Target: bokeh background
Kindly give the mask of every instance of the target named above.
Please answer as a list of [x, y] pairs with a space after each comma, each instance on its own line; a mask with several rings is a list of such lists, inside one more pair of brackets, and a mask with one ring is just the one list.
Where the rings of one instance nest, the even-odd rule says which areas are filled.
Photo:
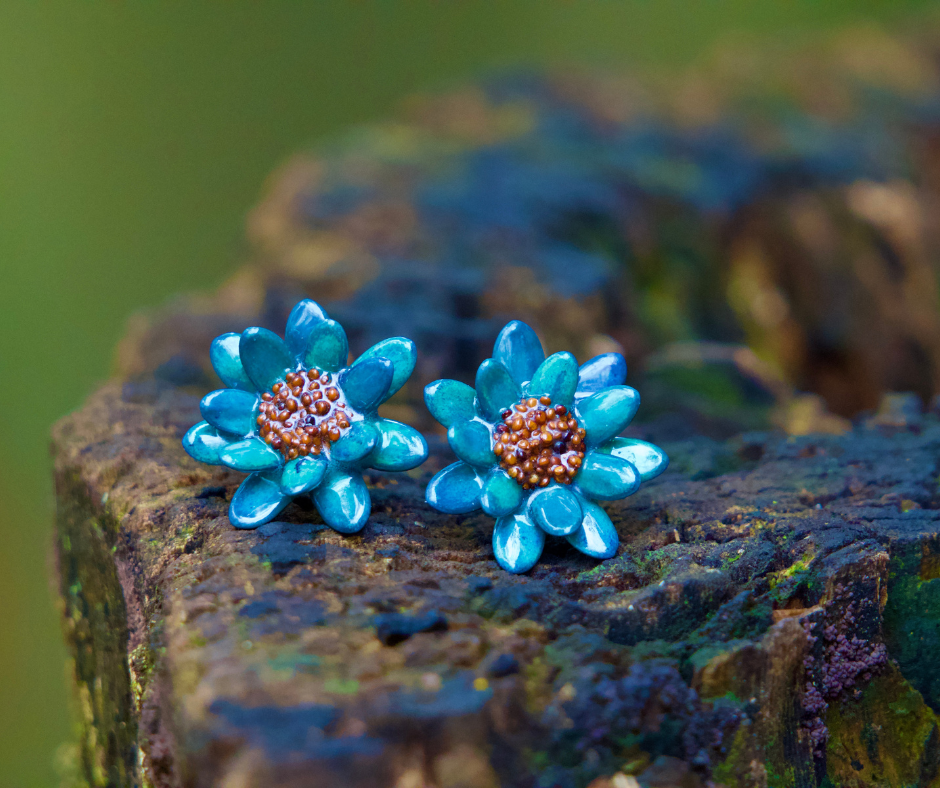
[[803, 46], [845, 25], [910, 26], [936, 4], [919, 0], [788, 0], [564, 2], [560, 0], [466, 0], [462, 2], [325, 0], [306, 6], [276, 2], [187, 3], [43, 2], [3, 0], [0, 14], [0, 788], [57, 785], [56, 751], [71, 735], [66, 657], [49, 577], [52, 503], [47, 444], [49, 427], [108, 375], [113, 348], [133, 310], [159, 303], [179, 291], [213, 288], [244, 259], [243, 222], [269, 173], [292, 152], [357, 124], [388, 116], [404, 95], [443, 88], [484, 72], [525, 64], [588, 63], [654, 71], [685, 68], [730, 39], [745, 37], [772, 45]]

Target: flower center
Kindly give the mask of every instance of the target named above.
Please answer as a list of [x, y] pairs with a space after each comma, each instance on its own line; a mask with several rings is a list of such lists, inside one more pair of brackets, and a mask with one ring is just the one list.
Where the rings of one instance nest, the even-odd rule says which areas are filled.
[[549, 396], [527, 398], [501, 414], [504, 422], [496, 427], [496, 441], [494, 452], [499, 458], [499, 463], [515, 481], [525, 489], [546, 486], [553, 480], [561, 484], [569, 484], [577, 472], [584, 458], [584, 441], [586, 433], [563, 405], [553, 405]]
[[330, 373], [313, 368], [302, 372], [288, 373], [284, 382], [275, 383], [271, 391], [263, 393], [257, 421], [261, 438], [288, 460], [311, 454], [318, 455], [347, 432], [351, 425], [352, 411], [341, 391], [333, 382]]

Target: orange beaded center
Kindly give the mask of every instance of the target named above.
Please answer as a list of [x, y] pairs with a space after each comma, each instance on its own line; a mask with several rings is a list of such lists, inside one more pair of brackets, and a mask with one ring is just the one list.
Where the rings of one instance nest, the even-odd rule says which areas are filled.
[[353, 411], [346, 402], [341, 391], [333, 382], [331, 374], [314, 368], [304, 372], [288, 373], [284, 382], [275, 383], [271, 391], [263, 394], [257, 419], [260, 435], [270, 446], [281, 453], [287, 461], [301, 456], [318, 455], [347, 432], [351, 425]]
[[581, 466], [584, 456], [585, 431], [563, 405], [553, 405], [549, 396], [527, 398], [501, 414], [503, 423], [497, 426], [494, 452], [499, 458], [499, 463], [515, 481], [525, 489], [547, 486], [553, 480], [561, 484], [569, 484]]

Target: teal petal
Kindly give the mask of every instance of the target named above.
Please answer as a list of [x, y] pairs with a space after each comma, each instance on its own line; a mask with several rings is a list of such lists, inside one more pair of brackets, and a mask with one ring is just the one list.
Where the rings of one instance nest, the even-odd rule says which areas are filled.
[[426, 490], [426, 500], [428, 504], [439, 511], [449, 514], [461, 514], [470, 512], [479, 508], [482, 488], [482, 479], [471, 466], [463, 462], [457, 462], [443, 469], [432, 478]]
[[309, 368], [314, 368], [333, 373], [346, 365], [349, 353], [347, 336], [341, 325], [334, 320], [327, 319], [316, 324], [311, 331], [303, 358], [304, 365]]
[[621, 458], [595, 451], [589, 451], [585, 456], [582, 467], [576, 478], [576, 483], [585, 496], [590, 499], [614, 500], [623, 498], [633, 494], [639, 487], [641, 479], [635, 467], [629, 462]]
[[617, 435], [630, 423], [640, 404], [640, 396], [636, 390], [627, 386], [615, 386], [596, 393], [581, 400], [576, 407], [576, 417], [587, 434], [587, 442], [589, 446], [601, 445]]
[[200, 422], [191, 428], [182, 439], [183, 448], [192, 458], [200, 462], [213, 465], [222, 464], [219, 456], [221, 451], [228, 445], [229, 441], [219, 435], [214, 427], [206, 422]]
[[215, 338], [210, 346], [210, 360], [215, 371], [226, 387], [252, 391], [254, 387], [247, 375], [242, 364], [239, 353], [240, 334], [234, 333], [228, 333]]
[[548, 357], [538, 368], [526, 389], [529, 396], [539, 397], [546, 395], [550, 397], [553, 404], [561, 404], [570, 408], [573, 403], [578, 381], [578, 366], [575, 358], [570, 352], [559, 352]]
[[451, 426], [447, 432], [448, 443], [460, 459], [476, 467], [487, 468], [493, 465], [498, 461], [492, 450], [492, 440], [489, 427], [481, 421], [473, 420]]
[[293, 308], [287, 321], [285, 333], [285, 342], [290, 352], [297, 361], [301, 360], [307, 348], [310, 335], [314, 327], [320, 322], [328, 319], [326, 312], [315, 302], [309, 299], [304, 299]]
[[365, 413], [374, 411], [386, 398], [393, 376], [394, 370], [392, 362], [384, 358], [373, 358], [343, 370], [337, 375], [337, 381], [350, 405], [357, 411]]
[[234, 527], [251, 529], [271, 520], [285, 508], [290, 501], [290, 497], [285, 495], [280, 491], [277, 479], [279, 475], [277, 472], [254, 472], [243, 482], [234, 495], [229, 508], [229, 519]]
[[490, 516], [499, 517], [512, 513], [521, 505], [523, 497], [523, 490], [502, 468], [494, 468], [487, 475], [484, 482], [481, 498], [481, 504], [484, 511]]
[[325, 523], [338, 532], [349, 534], [359, 532], [365, 524], [371, 512], [371, 503], [368, 490], [360, 475], [335, 471], [314, 491], [313, 500]]
[[484, 416], [493, 423], [500, 418], [501, 412], [517, 403], [522, 398], [522, 390], [520, 386], [511, 376], [506, 367], [493, 359], [487, 359], [480, 366], [477, 373], [475, 385], [479, 405]]
[[551, 486], [531, 495], [527, 504], [530, 515], [535, 522], [548, 534], [556, 536], [566, 536], [575, 532], [581, 524], [582, 518], [582, 508], [576, 495], [567, 488], [560, 486]]
[[340, 438], [331, 448], [331, 459], [343, 463], [355, 463], [361, 460], [372, 452], [376, 444], [378, 436], [378, 431], [371, 423], [364, 421], [358, 421], [353, 424], [347, 433]]
[[220, 460], [223, 465], [240, 471], [247, 472], [270, 470], [279, 467], [282, 463], [283, 458], [278, 452], [272, 449], [261, 439], [254, 437], [248, 439], [232, 443], [220, 452]]
[[578, 396], [591, 394], [613, 386], [618, 386], [624, 383], [627, 373], [627, 367], [624, 357], [619, 353], [611, 352], [596, 356], [580, 367], [577, 390]]
[[404, 471], [417, 467], [426, 460], [428, 453], [428, 446], [423, 436], [414, 428], [392, 420], [380, 419], [374, 423], [378, 433], [375, 447], [367, 463], [369, 467], [384, 471]]
[[280, 479], [280, 489], [283, 494], [291, 497], [301, 495], [309, 492], [318, 486], [324, 477], [328, 464], [324, 458], [317, 456], [309, 456], [298, 458], [287, 463], [283, 468]]
[[584, 515], [581, 528], [566, 538], [578, 550], [594, 558], [603, 559], [611, 558], [616, 554], [619, 543], [619, 537], [607, 513], [599, 506], [590, 502], [584, 502]]
[[255, 425], [255, 410], [257, 399], [257, 394], [234, 389], [222, 389], [211, 392], [200, 401], [200, 410], [204, 419], [218, 429], [235, 435], [244, 436], [252, 432]]
[[382, 341], [374, 345], [366, 351], [354, 362], [353, 367], [369, 359], [378, 358], [388, 359], [393, 365], [394, 370], [390, 386], [382, 401], [389, 398], [402, 387], [411, 375], [415, 367], [417, 356], [415, 344], [412, 340], [402, 337], [394, 337]]
[[651, 443], [637, 439], [617, 437], [602, 446], [600, 450], [628, 461], [637, 469], [643, 481], [647, 481], [661, 474], [668, 467], [669, 458], [661, 448]]
[[532, 328], [521, 321], [515, 320], [507, 324], [501, 331], [494, 346], [493, 358], [506, 368], [515, 382], [520, 386], [531, 379], [539, 365], [544, 361], [545, 355], [540, 341]]
[[498, 519], [493, 534], [493, 548], [497, 562], [503, 568], [512, 573], [523, 573], [532, 568], [538, 560], [544, 547], [545, 533], [524, 514], [512, 514]]
[[269, 391], [276, 382], [283, 379], [287, 372], [294, 368], [295, 363], [284, 341], [274, 333], [264, 328], [253, 327], [245, 330], [241, 336], [239, 346], [240, 359], [248, 376], [259, 393]]
[[476, 414], [474, 406], [476, 392], [470, 386], [455, 380], [442, 379], [432, 382], [425, 387], [424, 394], [425, 402], [433, 417], [445, 427], [449, 427], [456, 423], [473, 419]]

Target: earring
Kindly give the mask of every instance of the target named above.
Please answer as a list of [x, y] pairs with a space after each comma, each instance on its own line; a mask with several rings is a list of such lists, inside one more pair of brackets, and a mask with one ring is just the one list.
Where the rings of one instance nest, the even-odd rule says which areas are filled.
[[298, 302], [288, 318], [284, 340], [267, 329], [255, 327], [217, 337], [209, 348], [212, 366], [227, 387], [204, 396], [199, 406], [204, 420], [189, 430], [183, 439], [184, 449], [198, 461], [249, 473], [234, 495], [229, 508], [229, 521], [238, 528], [254, 528], [275, 518], [294, 497], [309, 495], [327, 525], [340, 533], [357, 533], [365, 524], [372, 508], [369, 493], [360, 473], [364, 467], [392, 472], [412, 469], [424, 462], [429, 451], [425, 439], [415, 428], [377, 416], [377, 407], [401, 388], [415, 368], [416, 350], [412, 340], [400, 337], [380, 341], [347, 367], [348, 343], [345, 330], [311, 299]]
[[595, 501], [621, 499], [634, 493], [643, 482], [665, 471], [669, 459], [659, 447], [641, 440], [616, 437], [634, 417], [640, 402], [638, 391], [624, 384], [627, 365], [620, 353], [606, 353], [592, 359], [579, 368], [573, 354], [563, 351], [546, 358], [536, 332], [519, 320], [505, 325], [495, 342], [493, 356], [479, 367], [474, 388], [453, 380], [439, 380], [425, 387], [425, 401], [433, 417], [447, 428], [448, 443], [460, 460], [434, 475], [426, 490], [426, 502], [443, 513], [464, 514], [481, 508], [496, 519], [492, 545], [499, 565], [515, 574], [530, 570], [541, 555], [546, 535], [564, 536], [578, 550], [597, 559], [611, 558], [616, 552], [620, 540], [610, 518]]

